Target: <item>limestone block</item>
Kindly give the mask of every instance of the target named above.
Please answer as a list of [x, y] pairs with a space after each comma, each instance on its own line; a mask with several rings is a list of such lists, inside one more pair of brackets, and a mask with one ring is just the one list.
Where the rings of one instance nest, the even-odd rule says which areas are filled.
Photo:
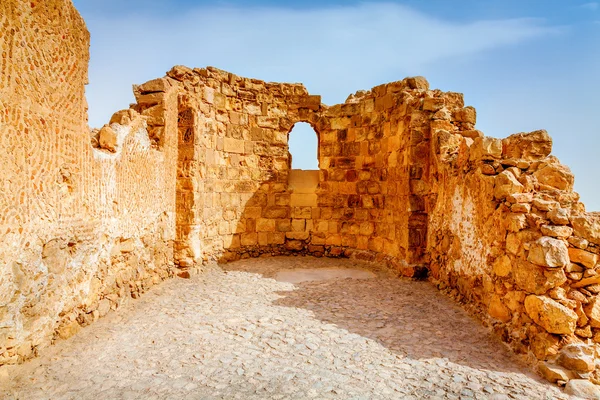
[[260, 218], [256, 220], [256, 228], [257, 232], [275, 232], [276, 228], [276, 220], [272, 219]]
[[228, 137], [224, 138], [224, 151], [226, 152], [240, 154], [244, 154], [245, 149], [244, 142], [245, 141], [237, 139], [231, 138], [226, 138]]
[[594, 268], [598, 262], [598, 255], [581, 249], [575, 248], [569, 248], [568, 250], [569, 256], [571, 261], [577, 263], [584, 265], [587, 268]]
[[511, 213], [506, 217], [505, 223], [506, 229], [510, 232], [517, 232], [527, 228], [528, 224], [527, 219], [525, 215], [521, 213]]
[[115, 131], [108, 125], [104, 125], [99, 132], [99, 143], [101, 148], [108, 150], [112, 152], [116, 152], [117, 146], [117, 135]]
[[582, 238], [576, 236], [572, 236], [568, 238], [568, 243], [577, 248], [584, 250], [588, 247], [589, 243], [588, 241]]
[[466, 107], [461, 109], [457, 109], [454, 113], [454, 119], [459, 122], [469, 123], [474, 125], [476, 122], [476, 111], [474, 107], [468, 106]]
[[595, 328], [600, 328], [600, 301], [598, 297], [594, 296], [589, 300], [588, 304], [583, 307], [585, 313], [589, 319], [590, 325]]
[[437, 111], [444, 107], [445, 105], [445, 99], [440, 97], [428, 97], [423, 100], [423, 110], [426, 111]]
[[528, 133], [520, 133], [514, 134], [502, 140], [503, 150], [502, 154], [504, 158], [509, 158], [531, 160], [529, 161], [543, 159], [551, 153], [552, 149], [552, 139], [545, 130], [539, 130]]
[[301, 219], [311, 219], [312, 215], [312, 208], [310, 207], [294, 207], [292, 211], [292, 218]]
[[499, 200], [505, 199], [508, 196], [516, 193], [520, 193], [524, 191], [524, 187], [515, 177], [512, 172], [506, 170], [496, 176], [494, 182], [494, 197]]
[[533, 206], [542, 211], [550, 211], [559, 207], [560, 205], [558, 202], [554, 201], [541, 199], [539, 198], [534, 198], [532, 204], [533, 202]]
[[530, 347], [533, 353], [537, 359], [542, 360], [546, 360], [557, 355], [559, 350], [560, 342], [559, 337], [548, 333], [544, 331], [539, 333], [532, 338]]
[[287, 232], [286, 231], [285, 236], [287, 239], [297, 240], [301, 240], [303, 241], [308, 239], [310, 235], [310, 233], [308, 232]]
[[499, 295], [493, 294], [492, 298], [488, 307], [488, 311], [489, 315], [503, 322], [509, 322], [512, 318], [511, 313], [507, 306], [504, 305]]
[[558, 381], [562, 381], [567, 382], [574, 375], [567, 370], [559, 366], [546, 362], [540, 362], [538, 365], [538, 370], [543, 377], [547, 380], [552, 383], [556, 383]]
[[529, 317], [537, 324], [544, 328], [547, 332], [557, 334], [573, 334], [576, 328], [577, 315], [574, 311], [547, 297], [543, 296], [529, 295], [525, 300], [525, 309]]
[[154, 79], [147, 82], [138, 86], [137, 85], [137, 89], [140, 93], [144, 94], [156, 92], [165, 92], [172, 87], [170, 83], [169, 83], [168, 79], [162, 78], [157, 78], [159, 79]]
[[592, 372], [595, 368], [595, 363], [594, 359], [595, 349], [593, 345], [588, 345], [581, 343], [572, 343], [574, 344], [569, 344], [562, 348], [559, 354], [558, 361], [559, 365], [576, 372], [583, 373]]
[[512, 272], [516, 286], [529, 293], [538, 294], [542, 294], [553, 288], [560, 286], [567, 280], [564, 270], [560, 268], [549, 269], [523, 260], [520, 260], [513, 264]]
[[244, 246], [253, 246], [257, 245], [258, 241], [258, 237], [257, 233], [244, 233], [242, 234], [241, 235], [241, 245]]
[[276, 232], [274, 233], [268, 233], [268, 240], [270, 244], [277, 245], [281, 245], [285, 243], [285, 233]]
[[569, 191], [573, 191], [574, 177], [569, 168], [561, 164], [547, 164], [547, 165], [537, 170], [533, 175], [537, 179], [539, 183], [562, 190]]
[[529, 252], [527, 260], [535, 264], [552, 268], [561, 267], [566, 267], [569, 263], [569, 253], [566, 244], [561, 240], [553, 238], [547, 236], [543, 236], [534, 242], [530, 244]]
[[574, 229], [574, 234], [577, 236], [597, 245], [600, 245], [600, 216], [596, 215], [586, 214], [580, 214], [571, 217], [571, 222]]
[[569, 224], [569, 218], [568, 209], [558, 207], [553, 209], [548, 212], [547, 216], [554, 224], [559, 225], [565, 225]]
[[530, 204], [520, 203], [516, 203], [511, 206], [511, 211], [514, 213], [529, 213], [531, 210], [531, 206]]
[[417, 77], [412, 77], [406, 78], [406, 81], [408, 85], [411, 89], [424, 90], [429, 90], [429, 84], [425, 77], [419, 76], [415, 76]]
[[317, 207], [317, 195], [314, 193], [311, 194], [307, 193], [291, 193], [290, 205], [294, 207]]
[[293, 219], [291, 223], [291, 230], [294, 232], [304, 232], [306, 227], [306, 220], [304, 219]]
[[573, 228], [566, 226], [544, 225], [541, 228], [542, 234], [550, 237], [559, 238], [565, 239], [571, 236], [573, 232]]

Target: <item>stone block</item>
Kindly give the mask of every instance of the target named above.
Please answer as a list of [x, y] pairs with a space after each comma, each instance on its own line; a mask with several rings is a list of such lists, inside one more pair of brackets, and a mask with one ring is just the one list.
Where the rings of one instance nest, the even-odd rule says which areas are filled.
[[231, 138], [224, 138], [224, 151], [226, 152], [240, 154], [244, 154], [245, 150], [244, 141], [242, 140]]
[[260, 218], [256, 220], [256, 228], [257, 232], [275, 232], [276, 230], [276, 220], [272, 219]]
[[577, 263], [581, 264], [587, 268], [594, 268], [598, 262], [598, 255], [581, 249], [575, 248], [568, 248], [568, 253], [571, 261]]
[[540, 130], [528, 133], [522, 133], [514, 134], [502, 140], [502, 145], [503, 147], [502, 154], [504, 158], [523, 159], [532, 161], [533, 160], [540, 160], [546, 158], [552, 152], [552, 139], [545, 130]]
[[314, 194], [304, 193], [291, 193], [290, 204], [293, 207], [317, 207], [317, 195], [313, 193]]
[[543, 296], [529, 295], [525, 300], [525, 309], [529, 317], [537, 324], [544, 328], [547, 332], [557, 334], [573, 334], [576, 328], [577, 315], [574, 311], [547, 297]]
[[551, 268], [564, 267], [569, 264], [569, 251], [564, 241], [546, 236], [544, 236], [530, 244], [529, 252], [527, 260], [535, 264]]

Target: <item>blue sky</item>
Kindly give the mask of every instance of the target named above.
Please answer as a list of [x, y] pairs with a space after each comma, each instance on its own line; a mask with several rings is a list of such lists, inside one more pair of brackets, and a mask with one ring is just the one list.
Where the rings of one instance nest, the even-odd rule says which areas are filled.
[[[413, 0], [380, 2], [370, 1], [266, 1], [114, 0], [73, 0], [85, 19], [92, 36], [90, 80], [87, 90], [91, 126], [97, 127], [106, 123], [114, 111], [127, 107], [132, 100], [131, 85], [164, 75], [173, 65], [180, 64], [196, 67], [211, 65], [241, 75], [273, 81], [303, 82], [311, 93], [321, 94], [326, 105], [343, 102], [350, 93], [413, 75], [425, 75], [433, 88], [465, 93], [465, 102], [478, 108], [478, 129], [490, 136], [501, 137], [520, 132], [546, 128], [554, 139], [554, 154], [576, 174], [576, 187], [589, 211], [600, 211], [600, 165], [597, 161], [600, 148], [600, 95], [600, 2], [569, 0], [524, 1], [508, 0]], [[314, 168], [316, 142], [313, 133], [298, 127], [289, 138], [295, 167]]]

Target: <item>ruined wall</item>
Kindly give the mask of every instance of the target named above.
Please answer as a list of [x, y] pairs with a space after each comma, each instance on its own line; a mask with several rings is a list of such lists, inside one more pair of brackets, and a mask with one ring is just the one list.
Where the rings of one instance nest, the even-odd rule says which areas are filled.
[[[388, 263], [408, 275], [423, 273], [426, 262], [425, 245], [427, 218], [425, 210], [429, 172], [429, 110], [423, 111], [421, 98], [429, 87], [423, 78], [413, 78], [385, 85], [351, 96], [346, 103], [330, 107], [320, 104], [320, 96], [310, 96], [302, 85], [271, 83], [240, 77], [215, 68], [191, 69], [179, 66], [169, 72], [168, 77], [180, 83], [179, 106], [179, 152], [177, 262], [182, 268], [216, 259], [228, 260], [267, 253], [272, 254], [308, 253], [320, 256], [354, 256]], [[319, 171], [290, 170], [288, 147], [289, 133], [296, 122], [309, 122], [319, 136]]]
[[[176, 107], [171, 117], [161, 112], [164, 140], [160, 145], [149, 136], [144, 118], [132, 110], [117, 114], [112, 124], [93, 135], [89, 133], [84, 89], [87, 79], [89, 36], [84, 23], [70, 1], [58, 0], [31, 2], [7, 0], [0, 3], [0, 46], [2, 53], [0, 69], [0, 162], [2, 173], [2, 189], [0, 196], [0, 364], [13, 363], [30, 357], [57, 337], [67, 337], [117, 306], [128, 297], [137, 295], [148, 287], [169, 275], [175, 229]], [[176, 106], [177, 94], [173, 91], [168, 102]]]
[[443, 288], [450, 288], [485, 320], [519, 353], [528, 354], [548, 380], [565, 382], [573, 378], [588, 378], [597, 383], [596, 367], [597, 345], [600, 341], [597, 301], [600, 280], [597, 274], [599, 248], [600, 220], [597, 215], [586, 213], [573, 188], [574, 178], [569, 169], [551, 155], [552, 141], [545, 131], [516, 134], [502, 140], [482, 136], [481, 132], [474, 130], [475, 114], [474, 109], [457, 110], [440, 103], [445, 113], [432, 120], [432, 170], [435, 177], [432, 181], [433, 206], [429, 213], [428, 252], [431, 258], [430, 268], [432, 276]]
[[[502, 140], [486, 137], [475, 129], [475, 109], [464, 106], [462, 95], [431, 90], [424, 78], [409, 78], [355, 93], [343, 104], [328, 107], [299, 84], [270, 83], [241, 77], [215, 68], [197, 69], [176, 66], [165, 77], [134, 87], [136, 105], [116, 113], [100, 131], [88, 132], [84, 88], [87, 78], [89, 34], [69, 0], [51, 0], [41, 3], [10, 0], [0, 3], [1, 48], [0, 81], [0, 163], [3, 174], [0, 207], [0, 365], [25, 360], [57, 337], [65, 338], [176, 271], [185, 277], [187, 268], [211, 262], [268, 254], [305, 254], [354, 257], [384, 263], [407, 277], [424, 276], [427, 272], [440, 287], [454, 293], [494, 327], [514, 349], [540, 361], [539, 370], [552, 382], [581, 377], [598, 381], [595, 369], [600, 332], [598, 256], [600, 252], [600, 216], [586, 212], [573, 190], [573, 175], [551, 155], [551, 140], [545, 131], [514, 135]], [[287, 136], [296, 122], [309, 122], [319, 136], [319, 171], [291, 170]]]

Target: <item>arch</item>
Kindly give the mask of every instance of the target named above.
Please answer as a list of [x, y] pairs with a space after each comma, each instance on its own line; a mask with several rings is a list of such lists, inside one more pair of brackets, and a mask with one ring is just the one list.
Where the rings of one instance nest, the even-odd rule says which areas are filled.
[[288, 134], [288, 147], [290, 162], [289, 160], [290, 169], [313, 170], [319, 170], [320, 153], [319, 150], [319, 136], [317, 131], [310, 122], [300, 121], [293, 125]]

